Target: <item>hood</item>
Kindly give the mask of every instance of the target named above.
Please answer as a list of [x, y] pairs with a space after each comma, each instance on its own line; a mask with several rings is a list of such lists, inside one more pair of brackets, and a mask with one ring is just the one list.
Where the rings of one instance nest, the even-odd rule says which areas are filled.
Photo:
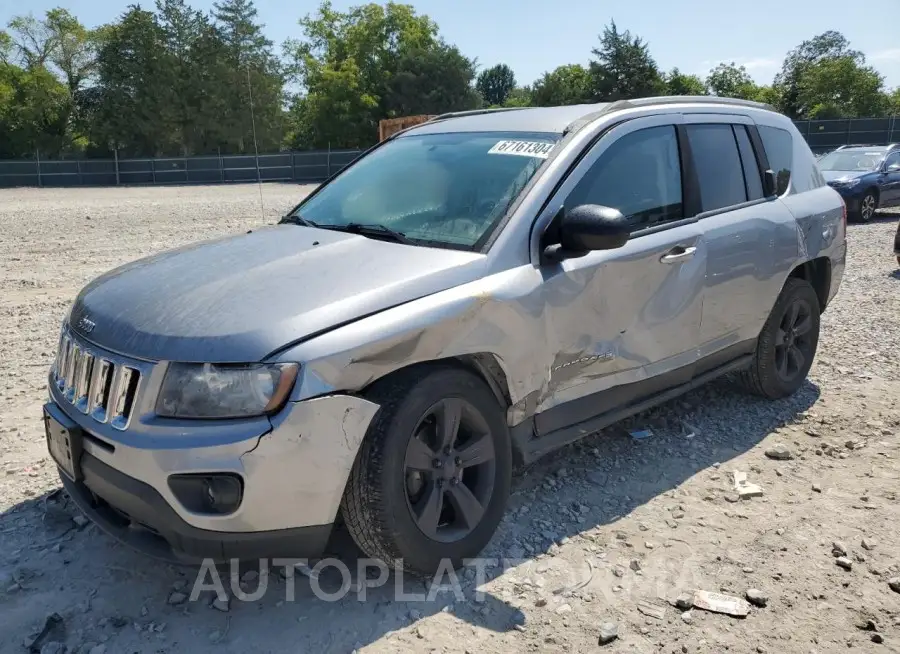
[[840, 182], [844, 182], [870, 174], [870, 171], [821, 171], [824, 178], [827, 182], [837, 181]]
[[[265, 227], [251, 233], [190, 245], [127, 264], [92, 281], [77, 297], [70, 316], [71, 328], [97, 345], [117, 353], [142, 359], [202, 362], [256, 362], [289, 343], [351, 320], [480, 278], [486, 259], [482, 254], [399, 244], [346, 233], [289, 225]], [[85, 317], [94, 325], [86, 334], [78, 324]]]

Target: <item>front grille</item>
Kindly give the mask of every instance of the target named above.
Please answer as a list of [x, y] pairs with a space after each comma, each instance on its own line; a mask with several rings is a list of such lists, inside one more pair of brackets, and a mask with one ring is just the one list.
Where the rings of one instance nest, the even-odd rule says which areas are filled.
[[102, 423], [108, 423], [114, 428], [121, 430], [127, 429], [132, 413], [140, 379], [140, 372], [135, 368], [113, 361], [93, 352], [91, 347], [75, 341], [69, 333], [64, 331], [61, 338], [54, 370], [56, 387], [67, 401], [79, 411]]

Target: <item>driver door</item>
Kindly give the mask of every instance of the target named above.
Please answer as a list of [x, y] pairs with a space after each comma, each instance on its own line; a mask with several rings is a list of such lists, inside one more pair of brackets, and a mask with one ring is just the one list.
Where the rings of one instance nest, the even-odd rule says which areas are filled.
[[889, 168], [894, 165], [900, 166], [900, 151], [890, 153], [886, 158], [883, 164], [883, 178], [881, 186], [881, 191], [880, 206], [883, 208], [900, 205], [900, 169], [892, 170]]
[[619, 209], [632, 223], [632, 237], [621, 249], [593, 252], [542, 267], [546, 331], [556, 356], [546, 363], [548, 391], [536, 417], [537, 432], [541, 435], [568, 427], [689, 381], [696, 362], [706, 264], [706, 251], [702, 231], [686, 207], [678, 129], [680, 114], [634, 119], [611, 129], [595, 144], [556, 193], [538, 220], [536, 233], [544, 233], [544, 246], [553, 237], [540, 226], [549, 224], [561, 205], [570, 208], [582, 204], [601, 204]]

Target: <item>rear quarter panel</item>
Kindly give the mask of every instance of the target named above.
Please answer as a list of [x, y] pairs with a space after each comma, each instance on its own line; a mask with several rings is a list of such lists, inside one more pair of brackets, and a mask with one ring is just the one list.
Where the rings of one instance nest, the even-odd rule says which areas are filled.
[[801, 263], [823, 257], [830, 260], [831, 278], [828, 297], [829, 301], [836, 295], [843, 277], [846, 255], [846, 232], [844, 220], [843, 200], [835, 190], [828, 186], [820, 172], [815, 158], [804, 138], [789, 119], [781, 115], [768, 112], [759, 112], [753, 117], [758, 125], [766, 125], [787, 131], [792, 135], [793, 157], [790, 184], [788, 190], [780, 199], [794, 217], [796, 224], [797, 258], [788, 269], [784, 270], [778, 292], [792, 270]]

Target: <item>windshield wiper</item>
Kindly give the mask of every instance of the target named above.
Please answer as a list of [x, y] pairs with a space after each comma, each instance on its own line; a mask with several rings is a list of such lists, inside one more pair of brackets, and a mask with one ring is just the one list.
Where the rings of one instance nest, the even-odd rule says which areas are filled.
[[323, 226], [324, 227], [341, 231], [345, 231], [365, 236], [371, 236], [386, 237], [395, 242], [410, 245], [415, 245], [414, 241], [406, 236], [402, 233], [380, 224], [372, 224], [350, 223], [345, 225]]
[[308, 227], [321, 227], [313, 221], [304, 218], [298, 214], [293, 214], [282, 217], [277, 224], [293, 224]]
[[333, 225], [327, 224], [320, 224], [305, 218], [297, 214], [293, 214], [282, 217], [277, 224], [292, 224], [336, 231], [342, 231], [367, 236], [373, 236], [384, 237], [395, 242], [414, 246], [415, 242], [407, 237], [402, 233], [380, 224], [370, 224], [354, 223]]

